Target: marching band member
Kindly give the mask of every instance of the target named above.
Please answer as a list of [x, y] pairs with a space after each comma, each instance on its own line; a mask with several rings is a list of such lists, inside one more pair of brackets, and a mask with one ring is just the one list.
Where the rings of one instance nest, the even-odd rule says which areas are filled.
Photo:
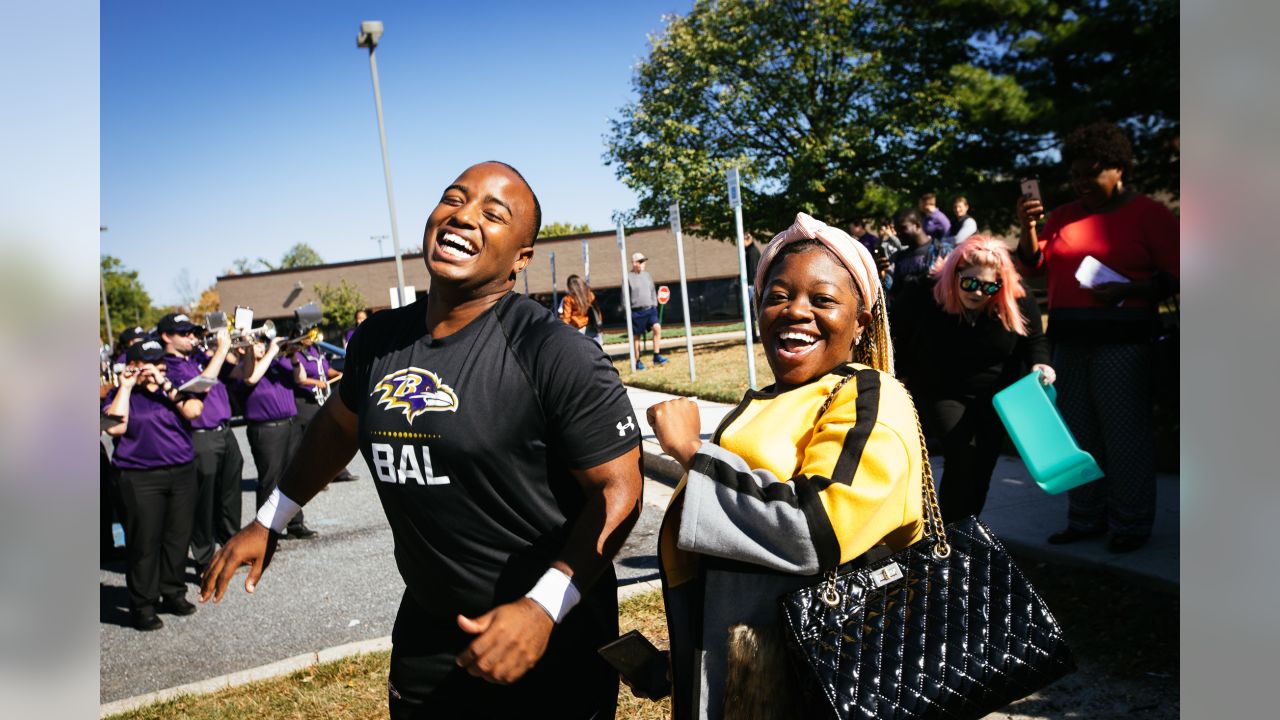
[[[255, 339], [251, 351], [244, 347], [236, 348], [240, 357], [232, 376], [235, 381], [233, 388], [242, 398], [250, 447], [258, 475], [256, 505], [260, 508], [276, 487], [283, 472], [293, 453], [295, 441], [294, 425], [296, 421], [297, 409], [293, 399], [293, 371], [291, 365], [277, 355], [284, 339], [276, 338], [268, 343]], [[286, 538], [305, 539], [315, 536], [316, 532], [306, 527], [301, 511], [288, 524]]]
[[[295, 425], [295, 445], [300, 443], [310, 423], [331, 391], [330, 381], [341, 377], [341, 373], [333, 369], [321, 350], [316, 345], [315, 333], [308, 333], [299, 340], [300, 347], [290, 357], [293, 364], [295, 385], [294, 396], [297, 412], [297, 419]], [[345, 468], [334, 478], [335, 482], [349, 481], [357, 479]]]
[[[227, 388], [221, 381], [203, 394], [204, 409], [201, 415], [191, 421], [196, 459], [197, 495], [191, 541], [192, 556], [201, 572], [208, 565], [213, 555], [215, 542], [223, 545], [241, 526], [241, 478], [244, 461], [239, 445], [230, 427], [231, 409]], [[225, 362], [230, 348], [230, 333], [225, 327], [217, 332], [215, 349], [212, 356], [198, 346], [196, 335], [204, 328], [191, 322], [186, 314], [170, 313], [157, 323], [157, 331], [165, 347], [169, 379], [180, 386], [199, 375], [217, 381], [230, 372], [231, 366]]]
[[166, 374], [164, 350], [160, 342], [148, 339], [131, 345], [126, 352], [127, 366], [120, 376], [120, 387], [112, 389], [103, 405], [105, 415], [118, 421], [104, 430], [116, 440], [112, 463], [118, 473], [119, 492], [125, 509], [128, 569], [126, 573], [133, 627], [144, 632], [164, 627], [156, 611], [188, 616], [197, 608], [185, 598], [184, 567], [191, 533], [196, 493], [196, 478], [190, 421], [202, 414], [203, 402], [200, 398], [179, 393]]

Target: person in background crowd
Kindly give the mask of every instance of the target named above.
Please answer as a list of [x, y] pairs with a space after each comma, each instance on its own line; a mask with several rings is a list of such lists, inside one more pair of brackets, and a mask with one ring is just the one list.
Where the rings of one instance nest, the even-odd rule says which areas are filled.
[[124, 330], [120, 335], [116, 347], [116, 352], [115, 363], [120, 364], [126, 364], [126, 352], [129, 347], [148, 337], [148, 332], [141, 327], [135, 326]]
[[881, 238], [870, 231], [867, 221], [861, 218], [850, 221], [850, 235], [857, 240], [873, 254], [881, 247]]
[[948, 217], [937, 207], [936, 193], [928, 192], [920, 196], [919, 203], [919, 209], [923, 221], [922, 225], [926, 234], [933, 239], [940, 241], [950, 234], [951, 223]]
[[[1060, 373], [1057, 404], [1076, 441], [1099, 462], [1105, 477], [1071, 490], [1067, 529], [1049, 536], [1050, 544], [1069, 543], [1111, 532], [1108, 549], [1116, 553], [1135, 551], [1148, 541], [1155, 514], [1155, 464], [1151, 372], [1159, 301], [1178, 292], [1179, 258], [1179, 226], [1177, 217], [1162, 204], [1123, 185], [1133, 160], [1129, 139], [1113, 123], [1097, 122], [1077, 129], [1065, 138], [1061, 154], [1077, 199], [1053, 210], [1042, 230], [1036, 226], [1045, 209], [1040, 199], [1021, 197], [1016, 207], [1021, 229], [1018, 257], [1029, 271], [1047, 276], [1050, 339], [1054, 346], [1053, 364]], [[1083, 287], [1075, 274], [1089, 256], [1128, 280]]]
[[920, 433], [910, 397], [893, 376], [893, 356], [876, 265], [870, 253], [849, 235], [801, 212], [792, 226], [769, 242], [756, 276], [764, 350], [777, 383], [748, 395], [708, 442], [701, 442], [698, 406], [684, 397], [660, 403], [649, 409], [649, 420], [663, 449], [688, 472], [668, 506], [658, 545], [671, 647], [674, 719], [755, 717], [733, 679], [771, 683], [772, 717], [799, 717], [799, 692], [788, 692], [790, 667], [772, 667], [757, 649], [770, 634], [779, 635], [778, 596], [814, 582], [814, 577], [845, 563], [903, 548], [922, 537], [922, 455]]
[[[257, 338], [250, 351], [242, 347], [236, 349], [240, 357], [232, 374], [234, 391], [240, 395], [247, 427], [247, 435], [258, 476], [256, 495], [256, 507], [261, 508], [278, 484], [286, 465], [293, 456], [296, 438], [294, 431], [297, 413], [293, 392], [293, 366], [277, 356], [284, 339], [277, 337], [267, 345]], [[305, 525], [303, 514], [299, 512], [290, 522], [285, 537], [292, 539], [308, 539], [318, 534]]]
[[602, 345], [601, 327], [601, 312], [594, 293], [586, 282], [579, 275], [571, 274], [566, 282], [566, 294], [562, 300], [560, 308], [561, 320]]
[[358, 310], [355, 314], [355, 327], [350, 328], [344, 333], [343, 342], [344, 349], [346, 348], [355, 332], [355, 331], [369, 316], [371, 310], [367, 309]]
[[[331, 394], [331, 381], [341, 377], [341, 373], [332, 368], [324, 354], [316, 344], [316, 336], [309, 332], [299, 342], [299, 348], [290, 355], [294, 376], [294, 399], [297, 412], [294, 427], [293, 447], [299, 446], [309, 426], [323, 403]], [[357, 480], [344, 466], [333, 479], [334, 483]]]
[[894, 216], [895, 234], [907, 246], [890, 257], [891, 269], [884, 279], [895, 346], [899, 350], [902, 369], [912, 367], [905, 356], [909, 353], [908, 343], [913, 335], [916, 320], [931, 303], [929, 273], [936, 261], [947, 254], [941, 241], [934, 240], [926, 233], [920, 213], [913, 208], [904, 208]]
[[132, 344], [126, 351], [127, 368], [120, 375], [120, 386], [111, 390], [102, 406], [107, 419], [117, 421], [104, 429], [116, 441], [112, 463], [118, 474], [118, 489], [125, 508], [124, 517], [128, 566], [125, 577], [130, 599], [132, 626], [141, 631], [157, 630], [164, 626], [156, 611], [188, 616], [197, 608], [185, 598], [184, 572], [196, 499], [196, 477], [189, 421], [201, 415], [204, 403], [197, 397], [181, 394], [165, 373], [164, 349], [159, 341], [148, 339]]
[[885, 252], [886, 255], [890, 257], [895, 253], [907, 247], [897, 235], [891, 219], [879, 224], [879, 234], [881, 246]]
[[618, 373], [597, 346], [568, 327], [535, 301], [512, 290], [531, 258], [542, 214], [525, 178], [505, 163], [486, 162], [468, 168], [448, 186], [427, 220], [423, 241], [431, 291], [410, 305], [378, 313], [353, 339], [338, 394], [323, 406], [269, 506], [221, 551], [203, 580], [202, 600], [221, 598], [238, 566], [252, 564], [245, 588], [252, 593], [274, 549], [274, 534], [297, 507], [313, 498], [358, 449], [365, 455], [395, 539], [395, 554], [406, 589], [393, 633], [387, 698], [391, 718], [506, 718], [527, 716], [605, 720], [615, 715], [617, 676], [596, 649], [617, 636], [617, 587], [611, 560], [640, 514], [640, 433]]
[[952, 227], [956, 229], [955, 234], [947, 238], [944, 242], [949, 246], [954, 247], [974, 234], [978, 231], [977, 223], [969, 214], [970, 207], [967, 198], [963, 196], [959, 196], [954, 200], [953, 207], [956, 217], [956, 222]]
[[642, 352], [642, 335], [651, 329], [653, 334], [653, 362], [657, 365], [665, 365], [669, 360], [660, 353], [661, 326], [659, 322], [656, 287], [650, 275], [645, 269], [647, 259], [640, 251], [632, 254], [631, 270], [628, 274], [627, 280], [629, 287], [637, 371], [647, 369], [640, 359]]
[[[202, 572], [213, 557], [215, 543], [224, 544], [241, 526], [241, 486], [243, 459], [239, 445], [230, 427], [231, 408], [226, 386], [219, 382], [209, 390], [200, 394], [203, 400], [203, 412], [191, 422], [197, 481], [196, 499], [191, 538], [192, 557]], [[199, 376], [218, 381], [230, 373], [231, 367], [225, 363], [230, 347], [230, 333], [225, 327], [217, 332], [212, 357], [197, 346], [196, 334], [204, 330], [183, 314], [170, 313], [161, 318], [157, 325], [157, 331], [166, 351], [167, 375], [178, 387]]]
[[1006, 432], [992, 405], [992, 396], [1031, 370], [1040, 371], [1042, 383], [1051, 384], [1055, 379], [1038, 307], [1033, 294], [1023, 285], [1004, 242], [981, 234], [969, 237], [944, 258], [937, 261], [931, 273], [933, 301], [917, 321], [907, 357], [913, 366], [905, 370], [928, 436], [938, 438], [946, 461], [941, 481], [940, 504], [944, 520], [949, 523], [981, 513]]

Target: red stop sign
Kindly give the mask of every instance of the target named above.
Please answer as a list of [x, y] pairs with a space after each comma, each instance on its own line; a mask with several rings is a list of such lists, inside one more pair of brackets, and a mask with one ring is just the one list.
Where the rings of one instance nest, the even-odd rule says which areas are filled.
[[664, 285], [657, 288], [657, 300], [660, 305], [664, 305], [670, 300], [670, 288]]

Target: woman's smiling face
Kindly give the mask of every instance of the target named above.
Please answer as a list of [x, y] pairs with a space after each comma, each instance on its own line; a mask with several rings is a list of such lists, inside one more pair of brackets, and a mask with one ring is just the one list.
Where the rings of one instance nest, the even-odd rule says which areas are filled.
[[850, 359], [854, 341], [870, 321], [870, 314], [858, 309], [858, 300], [849, 271], [825, 248], [815, 247], [783, 255], [770, 269], [763, 291], [760, 312], [761, 337], [769, 364], [779, 385], [796, 386], [821, 376]]

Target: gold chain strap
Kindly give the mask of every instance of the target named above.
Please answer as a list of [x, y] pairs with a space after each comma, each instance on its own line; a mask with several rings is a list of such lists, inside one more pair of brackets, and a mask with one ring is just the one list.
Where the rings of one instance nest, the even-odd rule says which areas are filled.
[[947, 539], [942, 517], [936, 496], [935, 485], [925, 438], [914, 399], [908, 391], [908, 396], [916, 419], [922, 460], [922, 481], [923, 509], [925, 517], [925, 534], [934, 537], [933, 554], [939, 558], [947, 558], [952, 550]]
[[[939, 558], [947, 558], [951, 552], [937, 499], [933, 475], [922, 426], [914, 400], [908, 391], [908, 396], [917, 425], [922, 461], [922, 500], [925, 530], [925, 535], [933, 539], [932, 553]], [[838, 590], [836, 568], [825, 573], [825, 582], [819, 598], [830, 607], [834, 607], [840, 603], [840, 594]], [[818, 413], [818, 421], [824, 415], [840, 390], [854, 375], [850, 375], [841, 379], [829, 393]]]

